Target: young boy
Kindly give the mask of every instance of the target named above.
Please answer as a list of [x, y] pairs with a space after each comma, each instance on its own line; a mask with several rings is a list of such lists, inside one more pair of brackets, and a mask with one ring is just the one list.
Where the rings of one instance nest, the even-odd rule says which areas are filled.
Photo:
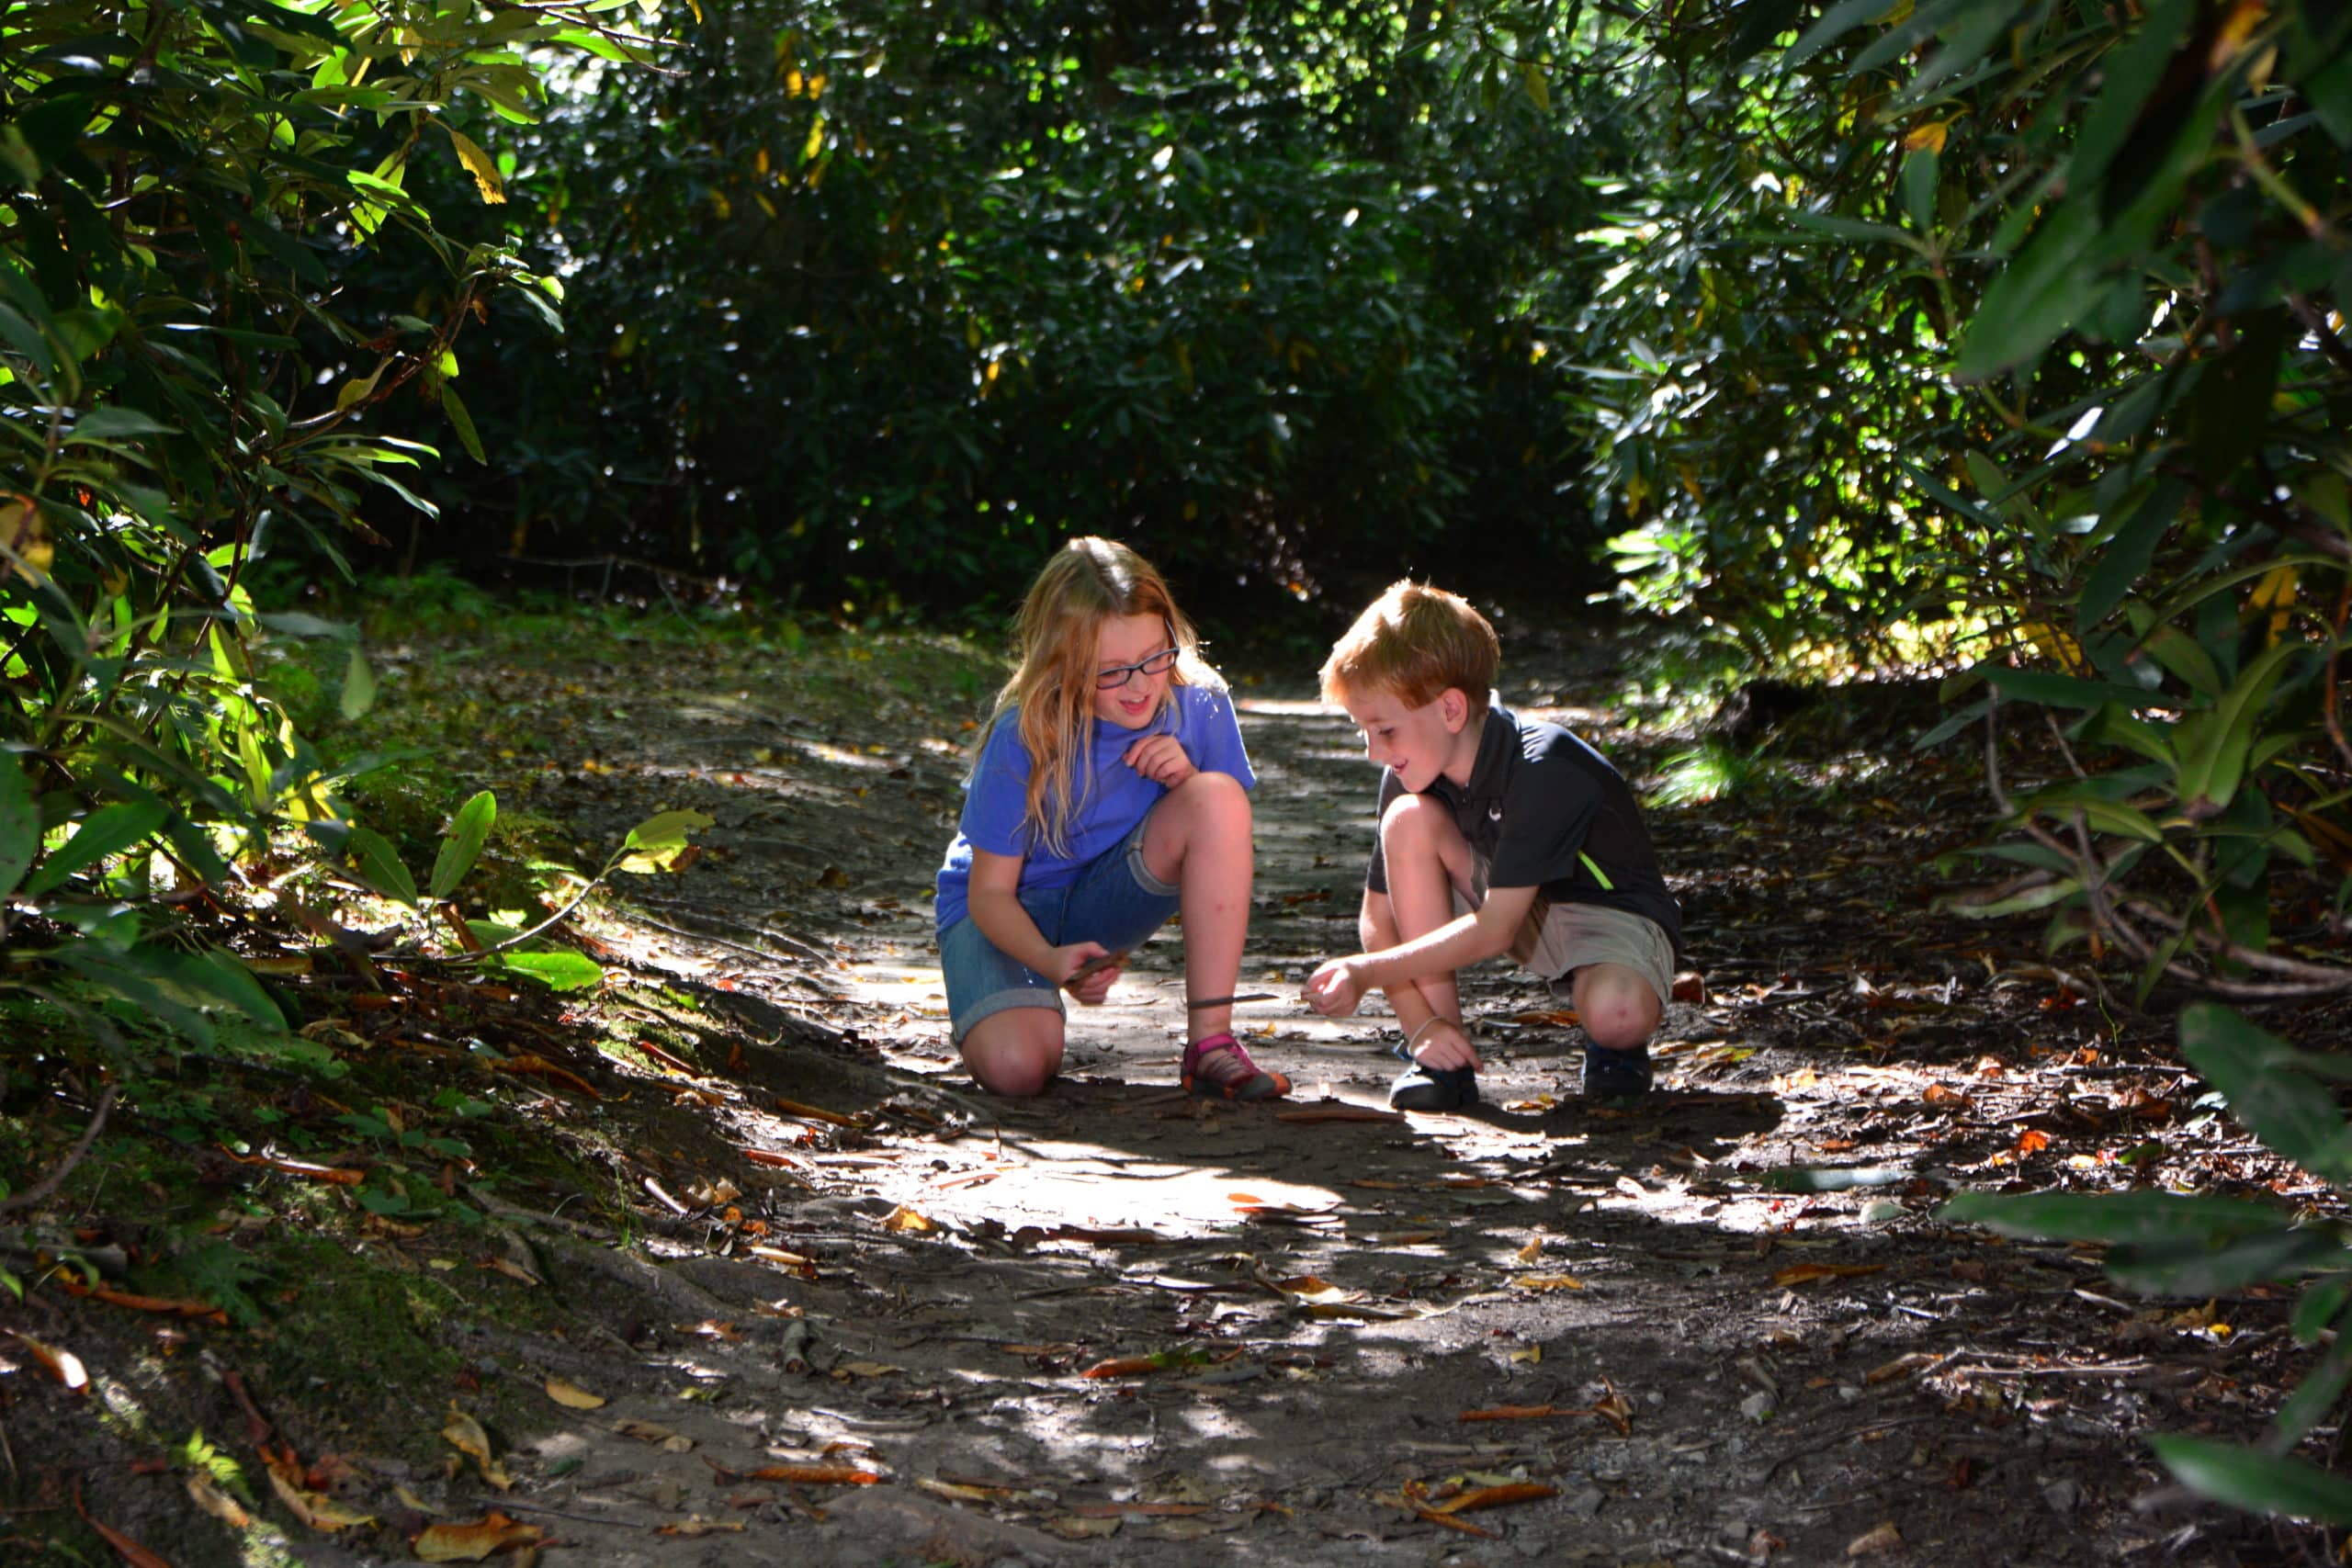
[[1505, 952], [1573, 1004], [1589, 1037], [1583, 1082], [1588, 1098], [1639, 1097], [1652, 1083], [1647, 1046], [1671, 990], [1680, 921], [1628, 784], [1597, 750], [1561, 727], [1511, 714], [1490, 694], [1500, 656], [1493, 626], [1459, 595], [1399, 581], [1361, 615], [1321, 668], [1322, 696], [1343, 706], [1362, 731], [1369, 759], [1385, 766], [1378, 800], [1378, 829], [1359, 922], [1364, 952], [1322, 964], [1306, 983], [1306, 1000], [1324, 1016], [1348, 1017], [1368, 989], [1383, 989], [1396, 1014], [1410, 1066], [1393, 1087], [1389, 1103], [1399, 1109], [1444, 1111], [1476, 1102], [1477, 1055], [1462, 1025], [1455, 971]]

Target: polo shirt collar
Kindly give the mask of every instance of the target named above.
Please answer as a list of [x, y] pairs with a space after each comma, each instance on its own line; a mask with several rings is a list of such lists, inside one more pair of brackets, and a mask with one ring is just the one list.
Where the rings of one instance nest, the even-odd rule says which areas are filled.
[[1514, 716], [1500, 704], [1498, 694], [1490, 693], [1472, 774], [1467, 787], [1459, 789], [1442, 774], [1437, 782], [1448, 797], [1457, 802], [1498, 796], [1502, 794], [1509, 757], [1517, 750], [1518, 728]]

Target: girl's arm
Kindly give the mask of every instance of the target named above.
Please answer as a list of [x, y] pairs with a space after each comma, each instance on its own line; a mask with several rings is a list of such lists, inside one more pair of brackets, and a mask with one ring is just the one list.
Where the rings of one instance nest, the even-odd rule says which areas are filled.
[[[1096, 942], [1085, 942], [1057, 947], [1047, 942], [1018, 898], [1019, 878], [1024, 857], [1000, 854], [975, 847], [967, 893], [968, 916], [996, 948], [1058, 984], [1091, 958], [1104, 955], [1108, 951]], [[1088, 988], [1106, 989], [1118, 972], [1115, 964], [1089, 977]]]

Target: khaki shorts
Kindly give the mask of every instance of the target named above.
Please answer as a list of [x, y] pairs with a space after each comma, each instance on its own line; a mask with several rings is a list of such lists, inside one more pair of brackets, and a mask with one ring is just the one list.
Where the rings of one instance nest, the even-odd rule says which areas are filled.
[[[1580, 903], [1555, 903], [1538, 894], [1525, 919], [1514, 933], [1508, 951], [1514, 962], [1546, 981], [1556, 998], [1572, 998], [1574, 972], [1589, 964], [1610, 962], [1634, 970], [1646, 981], [1664, 1007], [1671, 998], [1674, 967], [1672, 944], [1660, 926], [1645, 917], [1604, 906]], [[1457, 914], [1471, 912], [1485, 901], [1484, 866], [1468, 897], [1457, 887], [1453, 899]]]

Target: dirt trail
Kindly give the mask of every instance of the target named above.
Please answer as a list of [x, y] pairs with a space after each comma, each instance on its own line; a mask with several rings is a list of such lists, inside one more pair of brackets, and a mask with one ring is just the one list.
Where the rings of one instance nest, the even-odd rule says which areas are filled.
[[[654, 809], [696, 806], [718, 819], [691, 870], [635, 882], [585, 940], [609, 969], [605, 1017], [700, 1016], [699, 1057], [574, 1050], [601, 1100], [550, 1094], [536, 1112], [629, 1129], [613, 1175], [629, 1213], [482, 1195], [526, 1288], [481, 1275], [537, 1315], [451, 1318], [463, 1404], [505, 1410], [492, 1435], [512, 1489], [355, 1452], [346, 1491], [386, 1522], [379, 1535], [264, 1531], [307, 1563], [407, 1561], [401, 1537], [496, 1509], [556, 1549], [547, 1560], [658, 1568], [775, 1562], [1829, 1563], [2227, 1562], [2277, 1560], [2298, 1545], [2216, 1511], [2166, 1505], [2140, 1437], [2153, 1429], [2251, 1430], [2308, 1361], [2283, 1335], [2284, 1299], [2158, 1306], [2116, 1298], [2091, 1258], [1940, 1226], [1934, 1205], [1962, 1184], [2110, 1185], [2120, 1172], [2240, 1190], [2299, 1179], [2192, 1110], [2161, 1020], [2107, 1021], [2015, 933], [1930, 919], [1928, 856], [1962, 838], [1980, 804], [1969, 779], [1901, 750], [1910, 727], [1857, 710], [1813, 738], [1808, 791], [1656, 815], [1654, 829], [1712, 995], [1668, 1010], [1657, 1096], [1637, 1111], [1589, 1110], [1575, 1098], [1577, 1037], [1538, 987], [1492, 964], [1465, 977], [1489, 1104], [1474, 1115], [1387, 1118], [1385, 1020], [1320, 1021], [1289, 999], [1313, 961], [1350, 947], [1374, 779], [1340, 718], [1278, 683], [1237, 688], [1258, 772], [1259, 887], [1244, 986], [1278, 994], [1239, 1010], [1251, 1050], [1299, 1086], [1286, 1104], [1210, 1107], [1176, 1093], [1178, 933], [1150, 942], [1104, 1008], [1076, 1012], [1067, 1077], [1035, 1102], [982, 1099], [951, 1061], [930, 932], [929, 874], [953, 827], [965, 709], [873, 687], [789, 712], [741, 659], [626, 645], [571, 687], [585, 765], [548, 770], [528, 807], [597, 842]], [[1588, 707], [1616, 689], [1608, 644], [1570, 639], [1539, 656], [1515, 649], [1506, 699], [1563, 716], [1641, 775], [1651, 760]], [[285, 1382], [262, 1403], [314, 1455], [332, 1425]], [[399, 1267], [450, 1269], [446, 1240], [370, 1243]], [[1774, 1188], [1787, 1167], [1839, 1168], [1837, 1190]], [[540, 1392], [554, 1376], [606, 1401], [575, 1411]]]
[[[1319, 1120], [1380, 1111], [1393, 1063], [1383, 1020], [1320, 1021], [1287, 998], [1317, 957], [1349, 948], [1374, 780], [1342, 721], [1292, 691], [1243, 686], [1243, 728], [1258, 768], [1259, 892], [1244, 984], [1280, 998], [1240, 1010], [1251, 1049], [1300, 1086], [1286, 1106], [1204, 1107], [1173, 1090], [1181, 1004], [1175, 932], [1161, 933], [1103, 1009], [1076, 1013], [1067, 1077], [1034, 1103], [981, 1100], [950, 1060], [923, 889], [952, 818], [958, 759], [918, 736], [810, 738], [876, 764], [863, 795], [739, 812], [710, 839], [725, 876], [687, 883], [649, 967], [687, 970], [840, 1030], [843, 1075], [826, 1106], [865, 1126], [741, 1112], [735, 1131], [786, 1164], [759, 1201], [789, 1263], [690, 1256], [718, 1233], [676, 1225], [673, 1323], [730, 1325], [636, 1361], [614, 1404], [537, 1442], [526, 1501], [597, 1562], [955, 1561], [1820, 1562], [1882, 1551], [1914, 1563], [2233, 1561], [2256, 1535], [2211, 1512], [2134, 1513], [2158, 1481], [2134, 1435], [2151, 1426], [2245, 1423], [2285, 1373], [2274, 1303], [2228, 1305], [2237, 1334], [2110, 1297], [2090, 1259], [1946, 1231], [1929, 1213], [1952, 1186], [2024, 1175], [2041, 1184], [2117, 1142], [2098, 1108], [2170, 1088], [2176, 1069], [2069, 1010], [2052, 971], [1996, 955], [1978, 931], [1926, 919], [1924, 855], [1952, 836], [1928, 796], [1973, 811], [1965, 786], [1916, 774], [1820, 816], [1743, 824], [1669, 812], [1657, 833], [1714, 996], [1669, 1010], [1655, 1102], [1624, 1113], [1574, 1100], [1576, 1038], [1537, 987], [1489, 964], [1464, 986], [1491, 1063], [1478, 1115]], [[835, 902], [797, 928], [830, 965], [775, 965], [677, 934], [755, 925], [741, 895], [811, 881]], [[1606, 649], [1568, 648], [1507, 693], [1611, 740], [1577, 695], [1609, 691]], [[778, 1464], [858, 1465], [884, 1478], [867, 1488], [714, 1477]], [[1760, 1180], [1789, 1163], [1859, 1168], [1848, 1190], [1789, 1194]], [[612, 1433], [615, 1418], [650, 1421], [694, 1443], [680, 1453]], [[1833, 836], [1859, 812], [1862, 847]]]

